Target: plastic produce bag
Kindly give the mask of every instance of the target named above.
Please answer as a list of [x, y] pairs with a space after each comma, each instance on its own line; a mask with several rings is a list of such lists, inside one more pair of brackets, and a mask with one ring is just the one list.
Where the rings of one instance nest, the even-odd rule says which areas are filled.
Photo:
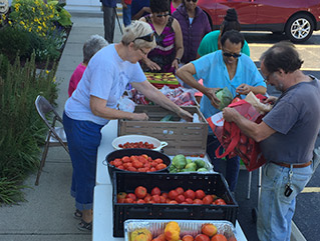
[[135, 109], [136, 103], [131, 100], [130, 99], [128, 96], [122, 96], [118, 102], [118, 106], [119, 110], [120, 110], [133, 113]]

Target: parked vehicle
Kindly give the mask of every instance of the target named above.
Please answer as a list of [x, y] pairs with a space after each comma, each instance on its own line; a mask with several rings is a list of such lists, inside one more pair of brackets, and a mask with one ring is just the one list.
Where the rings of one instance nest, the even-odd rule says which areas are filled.
[[201, 8], [208, 14], [213, 29], [219, 29], [225, 15], [228, 8], [235, 8], [238, 14], [239, 21], [243, 31], [270, 31], [274, 33], [285, 33], [288, 38], [293, 42], [298, 43], [302, 43], [309, 39], [315, 30], [320, 30], [320, 0], [199, 0], [197, 5]]

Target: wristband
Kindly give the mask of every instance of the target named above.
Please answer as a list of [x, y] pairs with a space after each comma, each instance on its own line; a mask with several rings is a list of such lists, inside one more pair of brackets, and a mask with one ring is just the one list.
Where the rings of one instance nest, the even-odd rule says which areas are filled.
[[180, 58], [176, 58], [178, 57], [175, 58], [177, 61], [179, 65], [181, 62]]

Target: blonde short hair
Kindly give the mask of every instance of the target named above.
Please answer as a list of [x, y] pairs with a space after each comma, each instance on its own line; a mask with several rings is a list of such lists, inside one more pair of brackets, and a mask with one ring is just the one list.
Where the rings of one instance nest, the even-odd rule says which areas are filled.
[[155, 39], [151, 42], [141, 39], [135, 39], [141, 37], [146, 36], [152, 33], [153, 31], [151, 27], [148, 23], [141, 21], [132, 21], [132, 23], [124, 29], [124, 34], [123, 34], [121, 42], [125, 45], [127, 46], [128, 45], [132, 42], [134, 42], [136, 48], [154, 48], [156, 45]]

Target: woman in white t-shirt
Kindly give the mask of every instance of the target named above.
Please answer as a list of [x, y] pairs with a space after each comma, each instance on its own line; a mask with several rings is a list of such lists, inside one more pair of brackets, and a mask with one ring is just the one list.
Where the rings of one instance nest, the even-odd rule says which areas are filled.
[[147, 114], [143, 113], [134, 113], [123, 111], [117, 109], [117, 104], [126, 87], [129, 83], [148, 98], [161, 106], [174, 112], [184, 119], [191, 121], [193, 116], [172, 102], [158, 90], [148, 82], [138, 62], [145, 57], [156, 45], [154, 38], [154, 34], [149, 24], [141, 21], [136, 21], [127, 27], [120, 43], [110, 45], [102, 49], [95, 54], [90, 61], [76, 90], [70, 98], [66, 101], [63, 117], [64, 128], [66, 132], [69, 150], [73, 168], [71, 195], [75, 198], [76, 208], [75, 217], [81, 219], [77, 229], [84, 231], [91, 231], [92, 227], [92, 217], [93, 191], [95, 184], [95, 174], [97, 151], [101, 138], [100, 129], [111, 120], [116, 119], [143, 120], [148, 120]]

